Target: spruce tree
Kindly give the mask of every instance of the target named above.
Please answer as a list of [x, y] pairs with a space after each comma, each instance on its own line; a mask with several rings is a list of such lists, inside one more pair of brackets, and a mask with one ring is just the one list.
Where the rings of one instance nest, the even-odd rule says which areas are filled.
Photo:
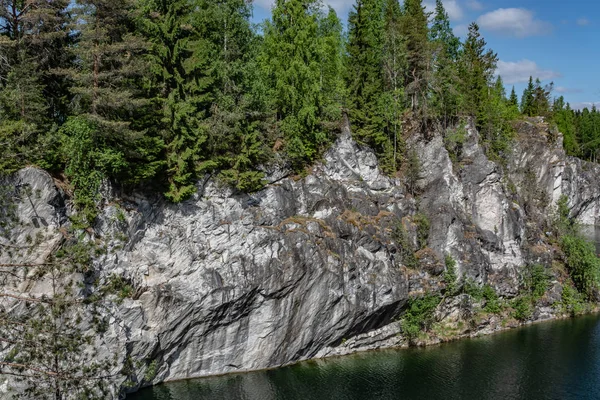
[[200, 175], [217, 167], [216, 161], [209, 158], [207, 149], [209, 134], [208, 120], [210, 108], [214, 101], [215, 74], [210, 71], [215, 62], [209, 40], [201, 34], [204, 22], [201, 15], [204, 11], [204, 1], [173, 0], [142, 0], [140, 20], [141, 31], [147, 41], [151, 43], [148, 59], [150, 72], [150, 95], [155, 108], [151, 116], [154, 135], [164, 142], [166, 170], [165, 175], [167, 187], [165, 195], [170, 201], [179, 202], [191, 196], [196, 190], [196, 181]]
[[461, 111], [467, 115], [481, 118], [489, 93], [488, 89], [491, 85], [491, 80], [496, 69], [497, 55], [492, 50], [486, 49], [486, 41], [480, 36], [479, 27], [476, 23], [472, 23], [469, 27], [469, 32], [459, 59], [459, 71], [462, 81], [461, 86], [462, 98]]
[[244, 0], [224, 0], [220, 1], [202, 1], [200, 11], [194, 14], [193, 25], [199, 28], [198, 33], [208, 48], [212, 62], [207, 68], [214, 82], [212, 89], [213, 93], [207, 123], [209, 127], [208, 138], [203, 157], [206, 160], [214, 160], [216, 168], [220, 169], [220, 178], [238, 189], [247, 191], [259, 188], [262, 184], [263, 173], [256, 170], [257, 165], [266, 160], [268, 152], [264, 116], [266, 111], [264, 102], [257, 96], [255, 83], [259, 78], [256, 61], [258, 41], [253, 32], [250, 24], [251, 8], [250, 4]]
[[348, 26], [348, 43], [346, 49], [347, 56], [346, 61], [345, 75], [348, 97], [347, 110], [355, 138], [361, 142], [369, 144], [380, 154], [385, 152], [385, 143], [388, 143], [388, 138], [384, 131], [385, 122], [381, 105], [381, 97], [384, 88], [383, 63], [384, 28], [384, 2], [380, 0], [358, 0], [349, 15]]
[[381, 99], [384, 112], [385, 125], [377, 149], [381, 148], [380, 164], [384, 171], [392, 173], [397, 172], [404, 150], [404, 145], [402, 137], [402, 118], [405, 104], [404, 77], [407, 65], [406, 41], [401, 32], [402, 14], [398, 0], [385, 0], [385, 21], [383, 47], [384, 92]]
[[535, 88], [532, 76], [530, 76], [529, 81], [527, 86], [524, 90], [521, 101], [521, 111], [524, 115], [528, 116], [532, 116], [535, 114], [534, 105], [534, 96]]
[[430, 31], [430, 39], [432, 43], [433, 69], [434, 67], [433, 77], [431, 86], [432, 94], [432, 101], [433, 114], [438, 118], [442, 120], [444, 126], [447, 126], [449, 121], [458, 114], [459, 95], [458, 88], [458, 73], [456, 65], [460, 48], [460, 40], [454, 35], [450, 25], [449, 17], [445, 9], [441, 0], [437, 0], [434, 19]]
[[513, 107], [518, 107], [518, 98], [515, 89], [515, 88], [513, 85], [509, 99], [509, 105]]
[[265, 73], [265, 80], [269, 82], [277, 128], [285, 144], [285, 151], [294, 169], [298, 170], [317, 156], [320, 150], [329, 140], [328, 133], [324, 128], [324, 111], [327, 99], [323, 91], [329, 84], [320, 80], [326, 78], [320, 65], [322, 58], [323, 38], [319, 36], [320, 15], [321, 2], [312, 0], [277, 0], [272, 10], [273, 14], [272, 21], [264, 24], [264, 39], [262, 59], [262, 68]]
[[0, 170], [8, 171], [39, 158], [43, 150], [37, 144], [38, 139], [51, 128], [53, 122], [60, 122], [64, 116], [65, 96], [66, 92], [64, 80], [55, 74], [54, 70], [64, 65], [67, 60], [65, 48], [69, 36], [66, 28], [68, 0], [47, 1], [37, 0], [24, 1], [18, 0], [7, 0], [0, 3], [0, 122], [0, 141], [2, 145]]
[[430, 79], [431, 67], [430, 63], [431, 55], [431, 49], [428, 39], [429, 35], [428, 26], [428, 18], [421, 0], [405, 0], [402, 27], [402, 32], [406, 40], [407, 58], [407, 69], [405, 75], [405, 89], [407, 94], [411, 100], [411, 110], [421, 112], [425, 117], [428, 113], [427, 108], [427, 86]]

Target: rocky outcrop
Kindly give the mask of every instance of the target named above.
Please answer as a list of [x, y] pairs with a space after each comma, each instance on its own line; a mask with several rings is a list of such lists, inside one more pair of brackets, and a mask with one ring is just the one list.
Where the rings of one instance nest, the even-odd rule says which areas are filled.
[[[93, 262], [101, 280], [116, 274], [131, 283], [136, 293], [111, 309], [110, 326], [96, 345], [119, 355], [121, 360], [137, 360], [133, 388], [163, 381], [279, 366], [306, 359], [379, 347], [407, 345], [397, 322], [410, 298], [443, 289], [444, 256], [450, 255], [456, 260], [459, 276], [492, 285], [502, 297], [517, 295], [523, 266], [532, 262], [550, 263], [552, 250], [545, 242], [543, 229], [559, 196], [567, 194], [573, 215], [585, 223], [600, 223], [600, 167], [565, 156], [559, 139], [540, 120], [530, 120], [506, 166], [488, 160], [475, 130], [469, 125], [460, 158], [453, 163], [440, 136], [414, 138], [409, 145], [417, 152], [422, 171], [414, 194], [405, 192], [401, 179], [392, 179], [381, 174], [374, 153], [354, 143], [346, 128], [322, 161], [305, 177], [292, 177], [276, 180], [258, 193], [236, 194], [209, 177], [198, 183], [198, 194], [182, 204], [172, 205], [152, 195], [126, 194], [107, 186], [104, 208], [92, 235], [106, 245], [108, 252], [97, 256]], [[35, 250], [15, 252], [3, 247], [1, 263], [39, 261], [56, 245], [70, 213], [67, 198], [46, 172], [28, 167], [6, 181], [4, 186], [25, 185], [31, 190], [14, 198], [16, 222], [4, 231], [7, 247], [31, 242]], [[406, 267], [405, 246], [418, 250], [419, 224], [415, 214], [428, 220], [426, 245], [416, 255], [417, 266]], [[157, 372], [144, 380], [145, 369], [154, 360]], [[443, 315], [456, 315], [456, 306], [449, 302]]]

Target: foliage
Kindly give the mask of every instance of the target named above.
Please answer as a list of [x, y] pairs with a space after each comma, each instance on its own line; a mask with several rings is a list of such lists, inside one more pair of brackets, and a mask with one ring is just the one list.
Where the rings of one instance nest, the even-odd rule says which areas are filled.
[[413, 223], [417, 226], [417, 245], [420, 250], [426, 247], [428, 241], [430, 229], [430, 223], [429, 219], [425, 214], [421, 213], [416, 213], [412, 218]]
[[261, 67], [264, 72], [275, 116], [278, 131], [282, 133], [286, 153], [296, 171], [301, 170], [306, 164], [315, 160], [323, 146], [330, 142], [331, 138], [325, 126], [329, 115], [335, 115], [335, 108], [340, 99], [333, 95], [325, 95], [326, 88], [338, 88], [338, 75], [332, 75], [330, 70], [323, 70], [322, 65], [323, 59], [335, 64], [341, 55], [341, 24], [337, 19], [334, 9], [329, 8], [329, 24], [320, 22], [325, 18], [322, 14], [319, 1], [311, 0], [277, 0], [272, 10], [272, 21], [264, 22], [264, 39], [261, 56]]
[[524, 321], [530, 319], [533, 313], [532, 304], [532, 298], [527, 295], [522, 295], [512, 300], [511, 305], [513, 309], [513, 313], [512, 314], [514, 318], [520, 321]]
[[462, 155], [462, 149], [467, 137], [467, 131], [465, 127], [465, 123], [461, 121], [456, 128], [447, 131], [444, 140], [445, 147], [449, 154], [451, 160], [454, 163], [458, 162]]
[[550, 282], [550, 278], [546, 271], [545, 266], [538, 264], [534, 264], [532, 265], [528, 265], [525, 270], [525, 286], [531, 295], [533, 302], [539, 299], [545, 294], [549, 287]]
[[415, 250], [411, 241], [410, 237], [403, 224], [402, 221], [398, 221], [394, 229], [393, 234], [393, 238], [395, 242], [401, 262], [407, 267], [413, 269], [417, 268], [419, 264], [418, 260], [415, 254]]
[[485, 284], [482, 290], [482, 295], [486, 302], [483, 310], [489, 313], [497, 314], [501, 313], [503, 308], [498, 295], [492, 286]]
[[434, 312], [441, 300], [439, 296], [430, 294], [424, 297], [409, 300], [408, 307], [401, 321], [402, 330], [405, 336], [411, 341], [415, 340], [422, 331], [429, 329], [434, 321]]
[[463, 293], [468, 295], [472, 297], [475, 301], [481, 301], [483, 298], [483, 291], [482, 287], [475, 282], [472, 278], [467, 278], [464, 283], [462, 289]]
[[580, 314], [585, 311], [585, 306], [583, 296], [572, 286], [568, 283], [564, 283], [561, 298], [561, 305], [563, 312], [569, 313], [572, 317]]
[[31, 268], [26, 278], [47, 288], [44, 295], [27, 293], [16, 295], [10, 291], [10, 285], [4, 285], [0, 307], [0, 335], [4, 339], [5, 347], [0, 363], [3, 373], [9, 373], [23, 387], [23, 391], [16, 394], [16, 398], [60, 400], [69, 398], [102, 399], [110, 397], [110, 371], [117, 361], [107, 354], [97, 354], [91, 350], [98, 328], [92, 317], [100, 303], [92, 300], [82, 289], [85, 285], [85, 277], [89, 268], [90, 247], [73, 238], [65, 243], [42, 264], [35, 266], [14, 265], [11, 272], [4, 270], [0, 274], [8, 274], [16, 282], [21, 280], [22, 275], [15, 272], [27, 268]]
[[587, 298], [591, 300], [595, 299], [597, 295], [599, 287], [600, 271], [600, 258], [597, 257], [594, 245], [579, 235], [564, 235], [561, 240], [561, 247], [566, 257], [567, 268], [576, 288]]
[[458, 290], [458, 278], [456, 268], [456, 262], [450, 254], [445, 254], [445, 263], [446, 269], [443, 275], [443, 279], [446, 285], [446, 294], [451, 296], [455, 294]]

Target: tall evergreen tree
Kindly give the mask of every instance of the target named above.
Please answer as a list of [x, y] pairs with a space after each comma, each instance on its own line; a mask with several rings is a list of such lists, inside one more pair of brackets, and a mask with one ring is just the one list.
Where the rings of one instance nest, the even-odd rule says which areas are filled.
[[64, 115], [64, 81], [54, 74], [53, 70], [62, 66], [67, 59], [64, 55], [68, 36], [66, 26], [68, 1], [64, 0], [51, 1], [35, 0], [5, 0], [0, 3], [0, 120], [4, 122], [0, 128], [0, 141], [2, 145], [0, 170], [6, 171], [39, 157], [40, 150], [36, 144], [39, 135], [49, 130], [53, 121]]
[[404, 76], [407, 66], [406, 42], [401, 30], [402, 14], [398, 0], [385, 0], [385, 19], [382, 57], [384, 76], [384, 89], [381, 99], [385, 122], [384, 130], [376, 142], [381, 149], [380, 164], [385, 171], [392, 172], [397, 171], [404, 147], [402, 137], [402, 117], [405, 103]]
[[445, 9], [441, 0], [436, 0], [435, 16], [430, 31], [430, 39], [432, 43], [434, 72], [431, 86], [432, 94], [432, 107], [434, 111], [434, 115], [442, 120], [443, 124], [447, 125], [449, 120], [458, 113], [459, 94], [457, 89], [458, 85], [458, 73], [456, 65], [460, 48], [460, 40], [454, 35], [450, 25], [449, 17]]
[[472, 23], [469, 27], [469, 32], [459, 60], [459, 72], [462, 79], [461, 89], [462, 95], [462, 102], [461, 107], [462, 111], [468, 115], [481, 118], [487, 98], [489, 93], [488, 89], [491, 84], [491, 80], [496, 69], [497, 55], [492, 50], [486, 49], [486, 41], [480, 36], [479, 27], [476, 23]]
[[196, 190], [195, 183], [200, 174], [215, 168], [217, 163], [208, 157], [209, 126], [207, 120], [211, 106], [214, 102], [215, 74], [211, 73], [214, 61], [209, 40], [201, 34], [203, 20], [200, 14], [204, 12], [201, 1], [176, 0], [172, 1], [160, 0], [143, 0], [140, 20], [142, 33], [152, 45], [148, 56], [151, 74], [150, 91], [154, 106], [153, 121], [155, 135], [164, 142], [165, 148], [167, 190], [165, 196], [173, 202], [179, 202], [191, 196]]
[[407, 70], [405, 76], [405, 89], [411, 100], [411, 107], [414, 112], [418, 110], [427, 114], [427, 85], [430, 79], [431, 67], [431, 51], [428, 39], [429, 35], [428, 26], [428, 18], [421, 0], [405, 0], [402, 28], [402, 32], [406, 39], [407, 57]]
[[441, 0], [436, 0], [435, 11], [429, 34], [430, 41], [434, 42], [441, 43], [444, 51], [445, 51], [448, 58], [452, 61], [456, 61], [458, 58], [461, 44], [459, 39], [455, 36], [451, 27], [448, 13], [447, 13]]
[[228, 183], [242, 190], [252, 190], [261, 186], [263, 174], [255, 170], [256, 166], [264, 161], [267, 153], [266, 142], [263, 132], [266, 130], [264, 124], [265, 104], [259, 100], [254, 82], [258, 80], [258, 74], [256, 62], [258, 40], [255, 36], [250, 25], [251, 5], [244, 0], [232, 0], [210, 1], [201, 1], [200, 12], [194, 14], [193, 25], [198, 27], [200, 37], [205, 38], [205, 44], [209, 49], [211, 63], [208, 67], [214, 82], [212, 86], [212, 105], [210, 106], [208, 124], [209, 128], [205, 159], [214, 161], [220, 171], [220, 176]]
[[349, 15], [348, 26], [348, 39], [345, 78], [348, 94], [348, 101], [347, 108], [354, 135], [359, 141], [372, 145], [379, 154], [383, 152], [388, 139], [384, 133], [384, 119], [381, 107], [381, 95], [384, 89], [383, 60], [384, 30], [385, 26], [384, 15], [384, 0], [358, 0]]
[[534, 104], [534, 96], [535, 88], [532, 76], [530, 76], [529, 81], [527, 86], [524, 90], [521, 101], [521, 111], [524, 115], [531, 116], [535, 115]]
[[295, 169], [299, 168], [316, 157], [321, 147], [329, 141], [328, 136], [323, 124], [328, 100], [322, 90], [329, 84], [320, 80], [327, 77], [322, 72], [321, 63], [324, 38], [319, 36], [320, 14], [321, 2], [313, 0], [277, 0], [272, 10], [273, 14], [272, 22], [267, 22], [264, 27], [264, 39], [262, 61], [263, 68], [266, 73], [267, 81], [271, 83], [271, 92], [278, 128], [284, 139], [286, 152]]

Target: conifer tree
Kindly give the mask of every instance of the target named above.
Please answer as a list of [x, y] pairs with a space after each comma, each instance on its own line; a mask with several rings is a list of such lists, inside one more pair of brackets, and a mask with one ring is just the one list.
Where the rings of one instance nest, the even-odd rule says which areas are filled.
[[411, 109], [414, 111], [419, 111], [427, 116], [427, 85], [430, 79], [431, 67], [430, 63], [431, 53], [428, 39], [429, 35], [428, 26], [428, 18], [421, 0], [405, 0], [402, 28], [402, 33], [406, 39], [407, 59], [407, 70], [405, 76], [405, 89], [407, 94], [411, 100]]
[[406, 100], [404, 90], [404, 76], [407, 66], [407, 56], [405, 39], [401, 32], [402, 14], [398, 0], [386, 0], [384, 8], [385, 12], [385, 21], [383, 47], [384, 88], [382, 100], [385, 122], [383, 136], [376, 142], [381, 150], [380, 163], [385, 172], [397, 172], [401, 156], [404, 152], [404, 146], [402, 138], [402, 116]]
[[553, 119], [559, 130], [563, 135], [564, 141], [564, 148], [567, 154], [573, 156], [578, 156], [580, 151], [577, 139], [577, 133], [575, 121], [575, 114], [568, 103], [565, 104], [565, 100], [563, 96], [561, 96], [554, 100], [553, 107]]
[[215, 76], [210, 72], [213, 64], [210, 42], [199, 32], [204, 28], [202, 18], [199, 14], [204, 12], [201, 1], [176, 0], [172, 1], [160, 0], [143, 0], [140, 21], [142, 34], [152, 45], [148, 56], [151, 74], [150, 83], [150, 91], [155, 110], [152, 114], [155, 135], [163, 141], [165, 146], [166, 179], [168, 187], [165, 196], [173, 202], [179, 202], [191, 196], [196, 190], [195, 183], [200, 174], [211, 170], [217, 166], [216, 162], [207, 157], [208, 153], [206, 149], [209, 136], [209, 128], [207, 120], [214, 97]]
[[349, 15], [348, 26], [348, 43], [346, 48], [347, 56], [346, 61], [345, 78], [348, 94], [348, 102], [347, 107], [353, 133], [358, 141], [372, 145], [379, 154], [384, 153], [383, 144], [388, 142], [388, 138], [384, 133], [384, 119], [381, 107], [381, 95], [384, 89], [383, 62], [384, 28], [384, 2], [380, 0], [358, 0]]
[[433, 77], [431, 86], [432, 92], [432, 107], [434, 111], [434, 115], [442, 120], [444, 126], [447, 126], [450, 119], [458, 114], [459, 95], [458, 90], [458, 72], [456, 66], [456, 62], [459, 56], [460, 42], [458, 38], [454, 35], [450, 25], [449, 17], [445, 9], [441, 0], [436, 0], [435, 16], [430, 31], [430, 39], [432, 43], [433, 69], [434, 67]]
[[534, 96], [535, 88], [532, 76], [530, 76], [529, 81], [527, 86], [524, 90], [521, 101], [521, 111], [524, 115], [528, 116], [532, 116], [535, 114], [534, 105]]
[[518, 109], [519, 104], [517, 95], [515, 89], [515, 88], [513, 85], [509, 99], [509, 105], [512, 107], [517, 107]]
[[264, 119], [265, 105], [257, 94], [254, 84], [259, 78], [256, 61], [258, 40], [252, 31], [250, 23], [251, 5], [244, 0], [201, 1], [200, 12], [194, 13], [193, 25], [199, 28], [198, 33], [208, 48], [212, 62], [207, 68], [214, 81], [213, 87], [212, 103], [208, 112], [210, 116], [207, 122], [209, 127], [207, 143], [203, 157], [206, 160], [214, 160], [223, 180], [237, 188], [246, 191], [261, 187], [263, 174], [255, 169], [267, 156]]
[[7, 0], [0, 3], [0, 121], [4, 122], [0, 128], [0, 144], [2, 144], [0, 170], [8, 171], [21, 165], [27, 160], [37, 159], [40, 151], [36, 144], [39, 136], [49, 130], [53, 121], [64, 115], [64, 81], [52, 73], [54, 69], [62, 66], [66, 59], [64, 50], [68, 37], [66, 29], [66, 10], [69, 2], [65, 0], [48, 1], [38, 0], [30, 0], [26, 2], [19, 0]]
[[496, 68], [497, 56], [492, 50], [486, 49], [486, 41], [480, 36], [479, 27], [476, 23], [472, 23], [469, 27], [469, 32], [459, 59], [459, 73], [462, 79], [461, 89], [462, 95], [462, 102], [461, 107], [462, 111], [468, 115], [480, 118], [483, 112], [492, 78]]
[[286, 153], [296, 171], [315, 158], [323, 145], [330, 141], [323, 125], [327, 98], [322, 89], [330, 84], [320, 81], [326, 77], [322, 72], [320, 64], [323, 46], [323, 38], [319, 36], [319, 27], [322, 16], [320, 10], [321, 2], [312, 0], [277, 0], [272, 10], [273, 14], [272, 22], [267, 22], [264, 27], [264, 39], [262, 59], [262, 67], [270, 86], [278, 129], [284, 139]]
[[[70, 90], [75, 96], [73, 104], [73, 112], [79, 120], [78, 126], [88, 125], [83, 131], [89, 132], [94, 147], [102, 150], [90, 154], [92, 169], [100, 171], [108, 177], [115, 177], [124, 182], [135, 182], [152, 177], [161, 163], [154, 158], [161, 145], [150, 140], [145, 135], [144, 119], [149, 103], [143, 89], [147, 69], [143, 55], [147, 49], [147, 44], [136, 32], [134, 21], [134, 3], [129, 0], [78, 0], [73, 17], [76, 23], [75, 28], [79, 33], [78, 41], [73, 51], [78, 62], [65, 72], [74, 83]], [[67, 165], [72, 160], [66, 160]]]

